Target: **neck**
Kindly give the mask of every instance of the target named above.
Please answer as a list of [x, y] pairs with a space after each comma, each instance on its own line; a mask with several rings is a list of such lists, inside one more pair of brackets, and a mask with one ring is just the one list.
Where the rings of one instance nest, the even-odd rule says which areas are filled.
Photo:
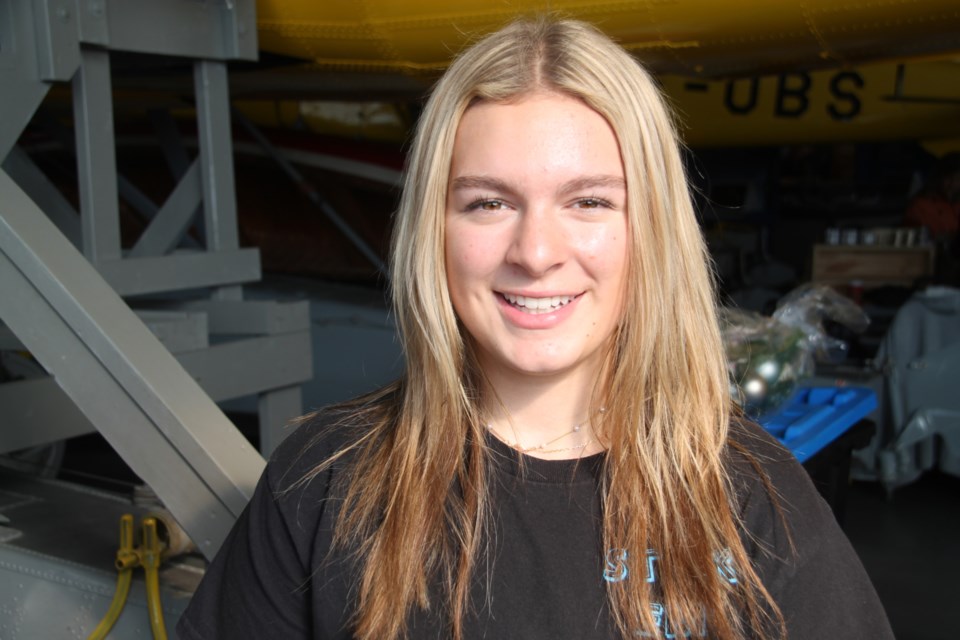
[[[601, 416], [591, 414], [597, 409], [590, 406], [596, 377], [574, 374], [549, 376], [509, 375], [487, 375], [493, 392], [485, 405], [486, 419], [495, 436], [531, 455], [552, 458], [573, 458], [603, 450], [597, 431]], [[579, 446], [586, 442], [587, 446]]]

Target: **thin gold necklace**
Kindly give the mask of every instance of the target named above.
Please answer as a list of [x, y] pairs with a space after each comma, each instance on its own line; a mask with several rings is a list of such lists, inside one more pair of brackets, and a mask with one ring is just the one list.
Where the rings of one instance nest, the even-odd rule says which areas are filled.
[[592, 442], [592, 438], [589, 438], [581, 444], [569, 447], [550, 449], [541, 449], [531, 450], [538, 454], [551, 454], [572, 451], [584, 451]]
[[[572, 429], [548, 441], [532, 446], [526, 447], [517, 442], [511, 442], [496, 431], [491, 423], [488, 422], [485, 426], [490, 433], [508, 446], [521, 453], [527, 453], [534, 452], [542, 454], [557, 453], [585, 449], [592, 442], [592, 438], [588, 438], [583, 443], [568, 447], [549, 449], [547, 447], [569, 436], [580, 432], [584, 424], [588, 424], [588, 420], [575, 425]], [[605, 410], [605, 407], [601, 407], [598, 411], [602, 414]]]

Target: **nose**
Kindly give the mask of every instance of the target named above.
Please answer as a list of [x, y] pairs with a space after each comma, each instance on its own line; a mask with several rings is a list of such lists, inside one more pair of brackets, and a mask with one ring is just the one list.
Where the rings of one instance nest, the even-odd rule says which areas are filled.
[[539, 276], [550, 271], [563, 262], [567, 252], [567, 243], [564, 230], [558, 220], [551, 216], [547, 209], [527, 209], [518, 217], [506, 258], [508, 262], [521, 268], [530, 275]]

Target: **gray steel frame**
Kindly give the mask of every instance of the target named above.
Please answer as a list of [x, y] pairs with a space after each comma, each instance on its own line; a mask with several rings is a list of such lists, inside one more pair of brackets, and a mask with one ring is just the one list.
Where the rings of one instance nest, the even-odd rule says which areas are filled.
[[5, 173], [0, 175], [0, 255], [0, 316], [89, 419], [166, 504], [205, 553], [218, 548], [235, 518], [242, 510], [263, 467], [263, 461], [219, 409], [121, 299], [66, 240], [18, 186]]
[[82, 231], [78, 213], [57, 188], [36, 166], [26, 153], [18, 147], [14, 147], [3, 162], [2, 167], [45, 212], [72, 244], [79, 249], [82, 245]]
[[4, 409], [4, 428], [0, 435], [0, 454], [48, 444], [69, 437], [84, 435], [96, 429], [57, 384], [55, 378], [49, 377], [20, 380], [0, 384], [0, 404]]
[[[212, 401], [258, 393], [262, 450], [269, 453], [284, 435], [284, 423], [301, 412], [299, 385], [312, 375], [307, 303], [243, 302], [242, 284], [260, 279], [259, 253], [239, 246], [234, 185], [226, 60], [256, 58], [254, 0], [157, 2], [153, 0], [0, 0], [0, 161], [0, 316], [86, 417], [76, 415], [60, 400], [52, 401], [46, 419], [61, 418], [29, 438], [2, 437], [0, 443], [26, 443], [72, 433], [92, 422], [158, 495], [208, 557], [212, 557], [246, 503], [265, 462]], [[111, 49], [193, 58], [200, 154], [188, 169], [185, 153], [162, 113], [153, 118], [159, 130], [167, 130], [162, 148], [179, 182], [165, 203], [157, 208], [117, 174], [114, 145], [110, 59]], [[80, 200], [80, 218], [15, 143], [54, 81], [72, 83]], [[210, 290], [211, 301], [185, 305], [193, 316], [168, 334], [181, 345], [203, 346], [179, 353], [179, 363], [119, 296], [145, 296], [200, 288]], [[134, 198], [136, 208], [153, 219], [129, 253], [121, 248], [118, 191]], [[206, 336], [196, 337], [195, 314], [202, 314], [212, 333], [233, 338], [209, 346]], [[186, 232], [201, 208], [204, 245], [200, 250]], [[50, 382], [33, 381], [21, 404]]]

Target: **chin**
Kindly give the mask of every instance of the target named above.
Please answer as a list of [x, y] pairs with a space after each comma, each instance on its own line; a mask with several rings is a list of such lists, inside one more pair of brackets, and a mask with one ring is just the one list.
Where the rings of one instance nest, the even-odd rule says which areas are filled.
[[566, 361], [541, 361], [512, 363], [509, 367], [517, 373], [531, 376], [546, 377], [562, 374], [577, 368], [577, 363]]

